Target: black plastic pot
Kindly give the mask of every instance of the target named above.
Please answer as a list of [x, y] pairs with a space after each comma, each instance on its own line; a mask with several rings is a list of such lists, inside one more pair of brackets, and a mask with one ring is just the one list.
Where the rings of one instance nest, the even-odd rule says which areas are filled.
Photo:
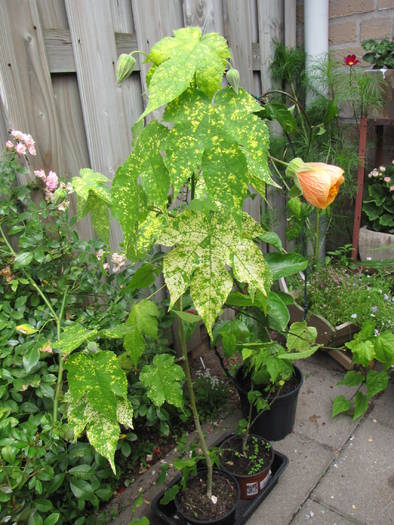
[[[188, 516], [186, 517], [181, 510], [177, 495], [175, 498], [175, 502], [176, 512], [183, 522], [182, 525], [234, 525], [236, 517], [236, 513], [237, 505], [239, 501], [240, 497], [240, 492], [239, 485], [236, 478], [229, 473], [221, 470], [215, 470], [215, 474], [219, 474], [231, 480], [236, 488], [237, 492], [237, 496], [232, 509], [229, 512], [218, 519], [210, 520], [199, 520]], [[207, 469], [199, 469], [197, 475], [200, 476], [207, 476]]]
[[[266, 485], [265, 481], [270, 471], [270, 469], [274, 459], [274, 454], [271, 446], [271, 461], [260, 471], [255, 474], [247, 475], [239, 474], [227, 467], [221, 462], [221, 468], [223, 471], [235, 476], [239, 484], [240, 490], [240, 496], [241, 500], [252, 500], [259, 496], [263, 491]], [[236, 434], [232, 434], [224, 440], [220, 446], [221, 449], [231, 448], [231, 442], [235, 435]], [[261, 436], [257, 437], [261, 440]]]
[[[294, 366], [296, 376], [298, 380], [298, 385], [293, 391], [278, 396], [269, 409], [261, 414], [257, 419], [252, 428], [253, 433], [263, 437], [268, 440], [273, 441], [281, 440], [291, 433], [294, 427], [298, 395], [303, 382], [303, 376], [301, 370], [296, 366]], [[250, 407], [246, 391], [242, 382], [242, 368], [237, 372], [236, 380], [238, 385], [237, 387], [240, 398], [242, 412], [244, 417], [248, 417]]]

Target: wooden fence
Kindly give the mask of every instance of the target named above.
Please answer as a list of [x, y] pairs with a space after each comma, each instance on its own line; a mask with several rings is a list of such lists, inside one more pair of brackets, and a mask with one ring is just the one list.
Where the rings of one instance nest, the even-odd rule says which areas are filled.
[[[159, 39], [177, 28], [188, 25], [199, 25], [207, 31], [218, 31], [227, 38], [232, 51], [234, 64], [240, 71], [242, 86], [257, 96], [271, 87], [269, 67], [273, 53], [273, 39], [282, 40], [288, 45], [296, 45], [296, 0], [0, 0], [0, 139], [4, 144], [8, 127], [32, 133], [38, 145], [38, 155], [33, 159], [32, 168], [52, 169], [67, 180], [78, 174], [80, 168], [89, 166], [112, 178], [118, 165], [124, 161], [130, 151], [131, 127], [143, 110], [146, 88], [145, 79], [147, 65], [139, 64], [132, 76], [120, 86], [116, 85], [115, 65], [119, 54], [136, 49], [146, 51]], [[268, 193], [268, 200], [280, 218], [275, 229], [284, 237], [285, 218], [283, 197]], [[247, 210], [259, 219], [260, 202], [256, 199], [246, 204]], [[84, 221], [79, 230], [86, 239], [92, 235], [89, 221]], [[111, 232], [112, 242], [116, 246], [121, 239], [121, 233], [114, 223]]]

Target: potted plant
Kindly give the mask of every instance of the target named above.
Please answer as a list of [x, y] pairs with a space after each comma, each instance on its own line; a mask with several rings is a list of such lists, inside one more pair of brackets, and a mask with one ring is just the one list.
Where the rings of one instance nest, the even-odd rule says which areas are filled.
[[[248, 428], [258, 435], [270, 440], [280, 440], [292, 431], [294, 425], [298, 395], [303, 382], [302, 371], [297, 367], [292, 365], [292, 361], [306, 358], [312, 355], [321, 346], [315, 344], [317, 332], [315, 328], [307, 325], [305, 321], [292, 323], [288, 330], [285, 345], [280, 344], [279, 340], [271, 340], [266, 337], [250, 337], [239, 343], [238, 348], [242, 357], [242, 363], [235, 373], [235, 382], [240, 398], [242, 412], [249, 422]], [[222, 341], [225, 355], [235, 355], [231, 347], [229, 348], [226, 340], [231, 329], [225, 327], [221, 330], [225, 337]], [[287, 314], [287, 323], [290, 318]]]
[[362, 210], [367, 223], [365, 226], [360, 229], [359, 240], [359, 250], [361, 260], [387, 260], [394, 259], [394, 165], [392, 164], [386, 167], [382, 166], [371, 171], [368, 176], [367, 195], [364, 197]]
[[377, 117], [393, 118], [394, 114], [394, 41], [387, 38], [381, 40], [375, 39], [367, 39], [362, 42], [362, 46], [366, 52], [361, 59], [372, 65], [372, 70], [368, 70], [366, 74], [377, 76], [382, 81], [383, 91], [382, 95], [383, 99], [383, 106]]

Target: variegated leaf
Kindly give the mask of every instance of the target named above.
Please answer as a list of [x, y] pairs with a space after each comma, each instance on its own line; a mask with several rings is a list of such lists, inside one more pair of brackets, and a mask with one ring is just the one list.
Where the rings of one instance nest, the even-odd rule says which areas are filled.
[[167, 37], [155, 45], [148, 56], [146, 61], [151, 61], [156, 67], [154, 72], [150, 78], [149, 87], [149, 99], [148, 104], [141, 118], [163, 105], [168, 103], [180, 96], [190, 85], [195, 77], [199, 89], [211, 97], [220, 87], [226, 64], [226, 59], [231, 57], [225, 38], [217, 34], [212, 34], [201, 36], [201, 29], [196, 27], [186, 27], [174, 31], [174, 37]]
[[184, 378], [184, 373], [182, 368], [174, 362], [175, 357], [167, 354], [161, 354], [154, 356], [153, 363], [144, 366], [140, 374], [140, 380], [147, 390], [147, 395], [156, 406], [160, 407], [166, 402], [180, 408], [183, 406], [183, 399], [182, 382]]

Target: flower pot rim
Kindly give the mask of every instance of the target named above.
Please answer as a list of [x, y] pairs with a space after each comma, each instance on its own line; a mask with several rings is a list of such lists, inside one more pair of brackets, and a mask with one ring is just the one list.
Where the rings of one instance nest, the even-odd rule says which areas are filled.
[[367, 228], [369, 227], [365, 225], [360, 228], [360, 232], [362, 230], [372, 233], [380, 234], [381, 235], [394, 236], [394, 234], [387, 232], [377, 231]]
[[[299, 391], [302, 386], [304, 381], [304, 377], [302, 373], [302, 372], [298, 366], [293, 364], [294, 365], [292, 365], [295, 371], [299, 378], [299, 382], [296, 388], [295, 388], [289, 392], [280, 395], [276, 397], [275, 401], [280, 399], [284, 399], [289, 396], [293, 395], [295, 392]], [[243, 365], [242, 365], [237, 372], [236, 377], [239, 373], [241, 369], [242, 370]]]
[[[210, 520], [200, 520], [197, 518], [191, 518], [186, 517], [179, 507], [178, 502], [178, 493], [175, 497], [174, 501], [177, 511], [186, 521], [192, 519], [193, 522], [203, 525], [215, 524], [215, 522], [219, 522], [228, 518], [231, 514], [235, 512], [238, 504], [240, 500], [240, 489], [238, 481], [234, 475], [221, 469], [214, 469], [214, 473], [221, 475], [230, 479], [233, 483], [236, 489], [236, 496], [235, 501], [232, 507], [229, 511], [218, 518]], [[207, 473], [207, 467], [198, 467], [197, 470], [197, 476]]]
[[[254, 436], [262, 441], [270, 443], [271, 449], [271, 457], [269, 463], [261, 470], [253, 474], [239, 474], [231, 471], [226, 467], [224, 467], [220, 462], [221, 469], [225, 472], [231, 474], [237, 478], [246, 479], [257, 477], [263, 473], [267, 470], [270, 469], [274, 460], [274, 451], [271, 442], [263, 437], [253, 433], [250, 433], [250, 437]], [[220, 448], [229, 440], [235, 437], [239, 437], [234, 433], [226, 438], [220, 445]]]

